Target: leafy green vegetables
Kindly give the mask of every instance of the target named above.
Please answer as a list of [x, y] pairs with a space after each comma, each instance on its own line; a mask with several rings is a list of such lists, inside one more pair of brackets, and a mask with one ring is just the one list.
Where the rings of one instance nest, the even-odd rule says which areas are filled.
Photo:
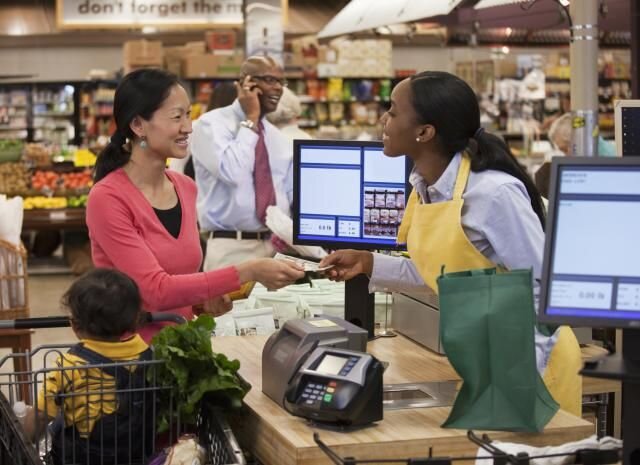
[[[177, 421], [176, 414], [179, 409], [180, 422], [187, 424], [195, 424], [201, 401], [205, 395], [207, 400], [219, 405], [237, 407], [242, 406], [242, 400], [251, 387], [237, 372], [241, 363], [237, 360], [230, 361], [225, 355], [213, 353], [211, 342], [212, 331], [215, 326], [215, 320], [210, 315], [201, 315], [196, 319], [177, 326], [165, 326], [152, 340], [156, 358], [166, 362], [157, 366], [154, 374], [151, 369], [148, 373], [148, 381], [162, 387], [174, 387], [173, 391], [174, 399], [170, 400], [171, 390], [162, 389], [159, 393], [157, 426], [159, 432], [168, 430], [170, 424]], [[172, 404], [175, 418], [170, 418]]]

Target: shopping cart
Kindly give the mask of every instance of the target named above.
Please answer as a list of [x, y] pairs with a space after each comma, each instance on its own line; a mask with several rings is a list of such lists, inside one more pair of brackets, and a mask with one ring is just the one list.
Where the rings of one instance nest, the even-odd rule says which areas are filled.
[[[153, 382], [156, 368], [164, 362], [155, 359], [108, 363], [93, 363], [81, 362], [66, 353], [74, 344], [51, 344], [39, 346], [22, 354], [12, 353], [0, 359], [0, 464], [31, 465], [56, 464], [146, 464], [155, 459], [155, 463], [164, 463], [159, 457], [164, 448], [173, 444], [185, 433], [196, 434], [199, 443], [206, 451], [208, 465], [245, 465], [245, 461], [237, 442], [221, 411], [204, 400], [201, 404], [195, 430], [186, 428], [179, 420], [179, 410], [173, 401], [173, 387], [160, 386]], [[40, 429], [39, 437], [33, 441], [12, 409], [26, 388], [31, 394], [36, 430]], [[0, 321], [0, 329], [41, 328], [68, 327], [70, 322], [67, 316]], [[170, 398], [168, 409], [168, 431], [158, 434], [156, 427], [160, 398]], [[49, 392], [46, 387], [63, 379], [74, 383], [73, 392]], [[183, 322], [183, 317], [164, 313], [147, 314], [148, 321], [166, 321]], [[7, 362], [22, 356], [28, 369], [23, 372], [6, 371]], [[39, 397], [39, 392], [44, 388], [45, 393]], [[58, 363], [65, 356], [65, 364]], [[53, 405], [55, 415], [50, 410]]]

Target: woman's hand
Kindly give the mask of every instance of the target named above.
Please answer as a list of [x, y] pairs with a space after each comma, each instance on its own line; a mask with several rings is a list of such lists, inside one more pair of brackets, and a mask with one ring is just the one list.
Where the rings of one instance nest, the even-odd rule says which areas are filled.
[[252, 281], [258, 281], [268, 289], [279, 289], [293, 283], [304, 276], [304, 270], [301, 266], [289, 261], [266, 258], [248, 261], [236, 266], [238, 271], [241, 283]]
[[347, 250], [340, 250], [326, 257], [319, 263], [319, 267], [323, 267], [332, 265], [332, 268], [324, 272], [329, 279], [336, 281], [342, 281], [351, 279], [359, 274], [371, 275], [373, 268], [373, 254], [367, 251]]
[[211, 299], [203, 304], [203, 313], [208, 314], [214, 317], [220, 316], [233, 309], [233, 303], [228, 295], [225, 295]]

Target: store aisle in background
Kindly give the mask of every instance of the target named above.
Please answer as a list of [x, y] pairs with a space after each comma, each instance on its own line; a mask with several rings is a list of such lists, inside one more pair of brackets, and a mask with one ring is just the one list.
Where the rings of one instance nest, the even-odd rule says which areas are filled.
[[[60, 300], [62, 296], [70, 286], [76, 277], [68, 273], [68, 275], [49, 275], [29, 276], [29, 305], [31, 317], [57, 316], [66, 314], [61, 308]], [[52, 329], [42, 329], [36, 330], [32, 336], [32, 347], [35, 348], [39, 345], [46, 344], [73, 343], [77, 340], [71, 328], [54, 328]], [[0, 351], [0, 359], [11, 352], [10, 349], [1, 348]], [[1, 367], [1, 371], [6, 371], [6, 367]]]

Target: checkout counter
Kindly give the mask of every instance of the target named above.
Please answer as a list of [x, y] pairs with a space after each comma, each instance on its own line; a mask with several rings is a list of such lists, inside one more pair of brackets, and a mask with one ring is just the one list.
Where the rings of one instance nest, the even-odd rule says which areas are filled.
[[[410, 408], [383, 411], [383, 419], [360, 428], [341, 430], [310, 423], [307, 419], [294, 416], [286, 412], [281, 405], [263, 392], [263, 350], [268, 338], [264, 336], [216, 337], [213, 342], [214, 350], [225, 353], [228, 357], [238, 359], [241, 363], [240, 373], [253, 387], [246, 397], [244, 413], [229, 417], [234, 432], [244, 450], [250, 451], [265, 465], [279, 465], [331, 463], [329, 458], [318, 448], [313, 439], [313, 433], [318, 432], [323, 441], [342, 456], [351, 456], [360, 459], [383, 459], [426, 456], [432, 446], [434, 456], [455, 455], [474, 455], [477, 449], [466, 437], [465, 431], [440, 428], [449, 413], [450, 407]], [[367, 352], [379, 361], [388, 364], [383, 376], [384, 384], [427, 383], [455, 381], [459, 379], [445, 357], [428, 350], [403, 336], [392, 338], [381, 338], [368, 342]], [[498, 440], [520, 442], [538, 446], [560, 444], [585, 438], [593, 434], [593, 424], [561, 411], [555, 415], [542, 434], [492, 432], [491, 437]]]

